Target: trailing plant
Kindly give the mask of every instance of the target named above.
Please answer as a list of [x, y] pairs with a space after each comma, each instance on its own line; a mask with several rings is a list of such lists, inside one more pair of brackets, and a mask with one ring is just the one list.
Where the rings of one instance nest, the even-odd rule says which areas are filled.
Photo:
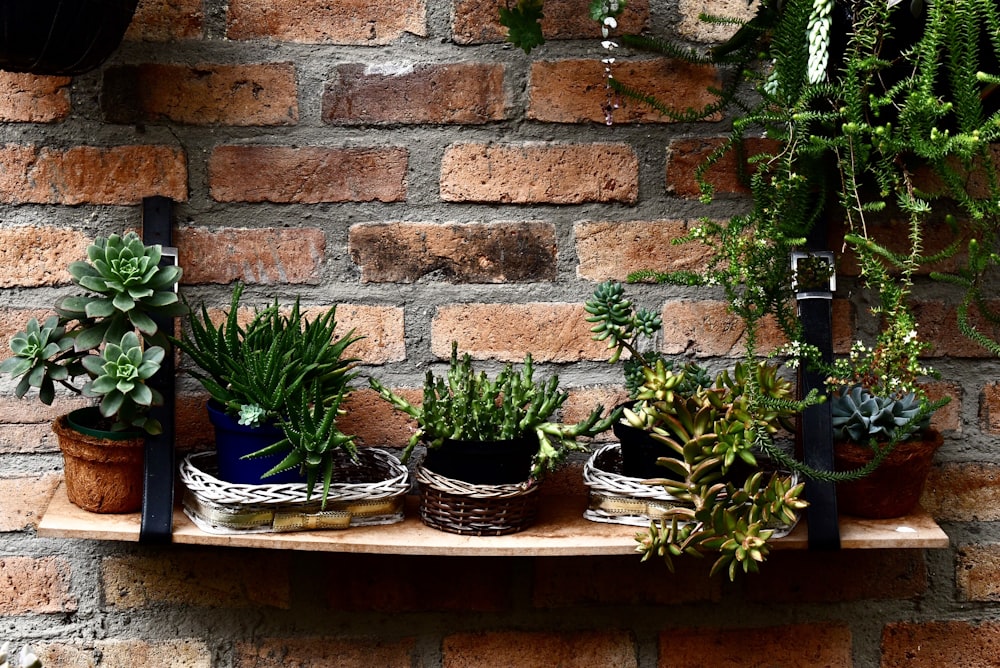
[[198, 367], [188, 370], [227, 413], [239, 417], [240, 424], [256, 427], [267, 421], [284, 418], [297, 393], [318, 384], [318, 394], [324, 403], [335, 402], [354, 375], [351, 371], [357, 359], [345, 357], [346, 348], [359, 339], [352, 330], [340, 338], [336, 334], [335, 306], [312, 320], [302, 313], [298, 298], [286, 315], [276, 301], [269, 307], [256, 310], [251, 321], [244, 327], [239, 322], [239, 308], [244, 286], [238, 283], [233, 289], [229, 310], [216, 326], [204, 303], [190, 320], [190, 335], [186, 331], [176, 344]]
[[[990, 249], [996, 247], [997, 235], [991, 244], [988, 238], [985, 244], [974, 238], [969, 241], [966, 265], [951, 274], [936, 272], [932, 273], [932, 277], [958, 286], [963, 289], [963, 299], [956, 309], [958, 329], [968, 338], [983, 347], [996, 357], [1000, 357], [1000, 342], [994, 334], [1000, 325], [1000, 310], [991, 304], [984, 293], [983, 282], [990, 271], [1000, 264], [1000, 255]], [[993, 327], [993, 335], [984, 329]], [[975, 315], [979, 315], [979, 323], [974, 320]]]
[[445, 440], [490, 441], [508, 440], [532, 433], [538, 439], [539, 449], [534, 458], [532, 474], [538, 476], [555, 469], [570, 451], [587, 449], [578, 439], [594, 436], [608, 429], [621, 412], [617, 410], [602, 418], [603, 406], [597, 405], [586, 419], [571, 425], [550, 420], [568, 397], [568, 393], [559, 389], [559, 379], [555, 374], [545, 381], [535, 380], [533, 362], [530, 353], [526, 355], [520, 369], [509, 363], [492, 379], [483, 371], [475, 372], [470, 354], [458, 355], [457, 342], [453, 342], [448, 370], [444, 377], [435, 376], [431, 369], [425, 376], [422, 404], [415, 406], [374, 378], [369, 379], [370, 385], [384, 399], [416, 421], [418, 427], [410, 439], [402, 457], [406, 461], [418, 443], [423, 442], [430, 448], [440, 447]]
[[[39, 399], [46, 404], [54, 403], [56, 383], [77, 394], [101, 398], [100, 414], [111, 422], [110, 428], [119, 431], [138, 428], [152, 434], [161, 433], [162, 427], [158, 421], [148, 416], [148, 408], [162, 402], [162, 397], [146, 383], [157, 371], [170, 343], [157, 324], [157, 319], [168, 319], [186, 314], [187, 310], [179, 301], [175, 289], [182, 272], [177, 266], [160, 266], [162, 248], [158, 245], [144, 245], [136, 233], [130, 232], [122, 236], [116, 234], [97, 238], [87, 249], [87, 261], [73, 261], [68, 267], [72, 282], [89, 292], [62, 298], [53, 306], [56, 314], [41, 321], [34, 317], [9, 341], [13, 355], [0, 365], [0, 372], [19, 380], [14, 393], [20, 399], [32, 388], [37, 388]], [[85, 378], [82, 385], [76, 381]]]
[[[794, 524], [796, 513], [808, 504], [800, 497], [805, 485], [790, 475], [762, 469], [757, 459], [778, 449], [772, 438], [804, 405], [794, 400], [791, 384], [778, 376], [776, 367], [770, 364], [741, 362], [731, 371], [721, 372], [712, 388], [697, 388], [691, 395], [674, 391], [680, 375], [660, 370], [648, 373], [635, 411], [624, 413], [631, 424], [651, 426], [655, 437], [667, 445], [672, 453], [658, 461], [679, 479], [666, 478], [655, 480], [683, 504], [668, 510], [665, 518], [652, 523], [649, 530], [636, 537], [644, 560], [654, 556], [663, 558], [672, 571], [674, 558], [686, 554], [700, 556], [707, 551], [719, 553], [711, 574], [726, 571], [732, 580], [738, 571], [755, 572], [769, 554], [769, 542], [778, 524]], [[734, 472], [741, 466], [748, 472], [741, 477]]]

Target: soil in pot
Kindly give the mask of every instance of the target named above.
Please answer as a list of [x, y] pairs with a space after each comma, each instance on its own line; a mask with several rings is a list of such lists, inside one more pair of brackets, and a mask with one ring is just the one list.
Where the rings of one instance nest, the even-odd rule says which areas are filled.
[[612, 431], [621, 444], [622, 475], [632, 478], [645, 479], [661, 478], [680, 479], [680, 477], [672, 472], [667, 468], [657, 464], [658, 458], [673, 455], [673, 451], [667, 445], [653, 437], [650, 432], [619, 421], [613, 424]]
[[[861, 479], [836, 484], [838, 507], [842, 513], [870, 519], [882, 519], [905, 516], [914, 510], [918, 503], [936, 451], [942, 444], [942, 436], [938, 431], [930, 430], [920, 438], [899, 444], [873, 473]], [[872, 459], [873, 454], [870, 448], [851, 443], [836, 443], [834, 447], [835, 469], [840, 472], [860, 468]]]
[[428, 449], [423, 466], [439, 475], [473, 484], [491, 485], [516, 484], [527, 480], [530, 476], [532, 460], [539, 447], [538, 441], [533, 433], [517, 439], [498, 441], [471, 441], [445, 440], [441, 447]]
[[265, 424], [259, 427], [254, 427], [239, 424], [238, 420], [224, 412], [220, 405], [208, 402], [207, 407], [210, 419], [215, 429], [219, 479], [236, 484], [266, 484], [303, 483], [305, 479], [296, 468], [263, 478], [265, 473], [283, 460], [286, 453], [248, 459], [243, 459], [244, 455], [250, 454], [275, 443], [283, 438], [283, 433], [275, 424]]
[[141, 508], [144, 479], [144, 440], [141, 434], [130, 432], [105, 432], [86, 425], [95, 425], [100, 416], [97, 407], [76, 410], [57, 419], [53, 424], [64, 459], [64, 472], [67, 495], [71, 502], [87, 511], [98, 513], [127, 513], [137, 511]]

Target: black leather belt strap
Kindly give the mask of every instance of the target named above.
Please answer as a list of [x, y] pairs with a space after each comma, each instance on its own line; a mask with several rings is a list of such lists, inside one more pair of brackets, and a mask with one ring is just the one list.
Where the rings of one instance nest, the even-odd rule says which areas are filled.
[[[809, 479], [806, 485], [805, 494], [810, 504], [808, 511], [808, 535], [810, 548], [820, 550], [835, 550], [840, 548], [840, 540], [836, 491], [834, 483]], [[832, 427], [830, 403], [826, 402], [805, 408], [802, 414], [801, 427], [804, 463], [814, 469], [829, 471], [834, 470]], [[824, 359], [828, 362], [832, 359], [832, 300], [821, 298], [799, 299], [798, 308], [806, 342], [819, 348]], [[825, 391], [825, 379], [823, 374], [800, 367], [799, 382], [802, 396], [815, 388], [821, 392]]]
[[[150, 543], [167, 543], [172, 541], [172, 523], [174, 499], [175, 369], [174, 354], [167, 352], [159, 372], [149, 382], [164, 396], [164, 404], [151, 409], [151, 416], [157, 418], [163, 426], [162, 434], [153, 436], [147, 435], [145, 442], [145, 474], [139, 542]], [[172, 247], [172, 199], [160, 196], [143, 198], [143, 239], [146, 244], [159, 244], [164, 247], [160, 266], [177, 264], [178, 259], [176, 249]], [[156, 319], [157, 327], [169, 335], [175, 335], [174, 318]]]

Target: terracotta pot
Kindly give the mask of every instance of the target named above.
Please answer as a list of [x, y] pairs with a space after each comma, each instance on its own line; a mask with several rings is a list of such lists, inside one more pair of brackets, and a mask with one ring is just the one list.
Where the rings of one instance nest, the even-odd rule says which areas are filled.
[[[941, 433], [929, 429], [921, 438], [898, 444], [890, 454], [872, 474], [861, 479], [837, 484], [838, 508], [842, 513], [864, 518], [877, 519], [900, 517], [908, 514], [917, 506], [936, 451], [942, 444]], [[835, 443], [834, 448], [835, 469], [840, 472], [861, 468], [872, 459], [873, 454], [870, 448], [851, 443]]]
[[[144, 440], [141, 435], [89, 430], [85, 434], [71, 424], [79, 417], [80, 411], [75, 411], [69, 415], [59, 417], [53, 424], [64, 459], [64, 471], [67, 494], [70, 501], [84, 510], [97, 513], [125, 513], [138, 511], [141, 507], [144, 478]], [[80, 409], [86, 411], [97, 409]]]

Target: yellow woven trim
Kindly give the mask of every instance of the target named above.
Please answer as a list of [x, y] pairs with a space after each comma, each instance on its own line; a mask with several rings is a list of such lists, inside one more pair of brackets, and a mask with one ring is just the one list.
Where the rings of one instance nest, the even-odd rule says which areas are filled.
[[612, 515], [646, 516], [652, 519], [661, 519], [666, 517], [669, 511], [677, 507], [677, 504], [666, 501], [649, 500], [630, 497], [613, 496], [591, 493], [589, 506], [591, 510], [600, 511]]

